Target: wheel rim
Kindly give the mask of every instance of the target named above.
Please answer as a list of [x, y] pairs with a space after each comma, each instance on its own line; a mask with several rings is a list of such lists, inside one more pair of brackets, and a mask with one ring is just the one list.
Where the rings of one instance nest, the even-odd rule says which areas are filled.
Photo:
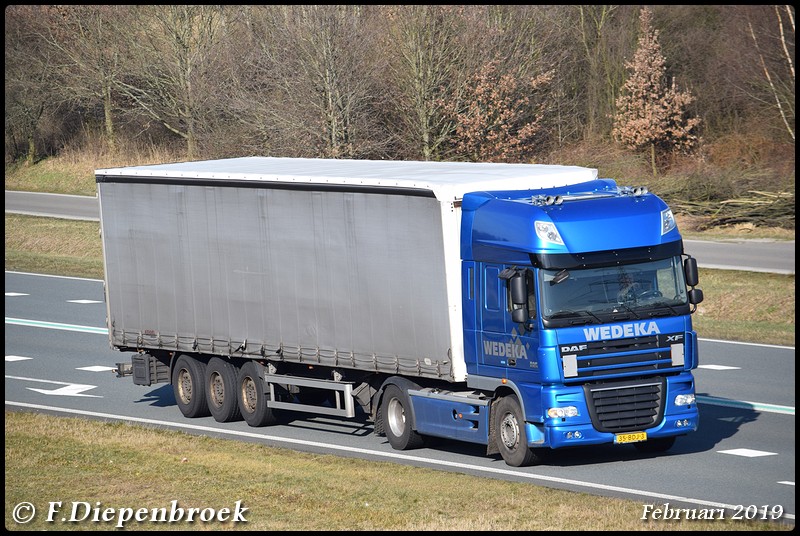
[[520, 433], [518, 421], [511, 412], [504, 415], [501, 421], [500, 428], [500, 435], [502, 443], [510, 450], [514, 450], [519, 444]]
[[257, 403], [257, 390], [255, 381], [250, 377], [246, 377], [242, 383], [242, 395], [241, 400], [243, 409], [249, 413], [255, 412]]
[[193, 389], [191, 375], [187, 369], [180, 369], [178, 376], [178, 380], [177, 384], [178, 388], [178, 394], [183, 404], [188, 404], [191, 402]]
[[393, 398], [388, 404], [387, 413], [388, 424], [393, 434], [398, 437], [402, 436], [405, 430], [405, 413], [402, 405], [397, 398]]
[[210, 397], [213, 404], [217, 407], [221, 407], [224, 403], [225, 392], [224, 391], [224, 383], [221, 374], [215, 371], [210, 375]]

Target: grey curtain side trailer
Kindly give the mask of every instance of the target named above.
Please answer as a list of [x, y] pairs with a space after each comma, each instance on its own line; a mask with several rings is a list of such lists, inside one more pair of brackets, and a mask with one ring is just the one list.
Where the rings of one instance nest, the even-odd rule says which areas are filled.
[[455, 381], [466, 380], [461, 321], [460, 222], [459, 200], [465, 192], [486, 189], [515, 189], [568, 184], [596, 178], [596, 170], [566, 166], [301, 159], [249, 157], [233, 159], [96, 170], [106, 277], [107, 319], [111, 346], [123, 350], [151, 349], [239, 357], [264, 358]]

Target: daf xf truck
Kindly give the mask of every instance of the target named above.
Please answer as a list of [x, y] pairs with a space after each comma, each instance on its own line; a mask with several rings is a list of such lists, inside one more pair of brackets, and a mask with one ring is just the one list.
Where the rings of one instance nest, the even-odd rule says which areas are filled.
[[512, 466], [536, 464], [549, 449], [600, 444], [634, 445], [643, 451], [662, 451], [699, 426], [692, 369], [698, 366], [697, 337], [690, 318], [701, 298], [695, 260], [686, 254], [671, 208], [646, 188], [624, 187], [584, 166], [248, 157], [97, 170], [110, 347], [133, 355], [116, 372], [142, 386], [171, 382], [178, 408], [188, 418], [211, 416], [221, 423], [243, 418], [252, 427], [273, 424], [285, 410], [348, 417], [365, 414], [396, 450], [419, 448], [429, 436], [480, 444]]

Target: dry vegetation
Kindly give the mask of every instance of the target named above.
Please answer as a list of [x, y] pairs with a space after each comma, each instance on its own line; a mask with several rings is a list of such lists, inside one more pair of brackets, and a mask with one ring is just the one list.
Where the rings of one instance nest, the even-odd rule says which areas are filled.
[[50, 501], [83, 501], [112, 508], [164, 508], [176, 499], [182, 507], [211, 508], [232, 507], [237, 499], [247, 508], [246, 524], [235, 526], [229, 523], [127, 523], [128, 530], [205, 530], [236, 529], [268, 531], [371, 531], [382, 530], [423, 531], [513, 531], [590, 529], [659, 531], [668, 530], [790, 530], [792, 526], [782, 523], [714, 521], [642, 521], [642, 502], [603, 497], [395, 464], [296, 452], [248, 443], [149, 429], [121, 423], [113, 424], [19, 412], [5, 413], [6, 529], [45, 530], [110, 530], [114, 524], [46, 522], [42, 514], [28, 525], [17, 525], [9, 518], [15, 504], [29, 500], [42, 512]]

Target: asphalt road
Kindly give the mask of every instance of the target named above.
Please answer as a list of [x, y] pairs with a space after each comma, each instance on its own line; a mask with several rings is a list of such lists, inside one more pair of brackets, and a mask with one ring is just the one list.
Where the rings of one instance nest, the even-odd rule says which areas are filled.
[[[583, 448], [555, 451], [548, 462], [537, 467], [510, 468], [497, 456], [486, 456], [484, 447], [451, 441], [412, 451], [394, 451], [383, 437], [374, 436], [371, 424], [362, 417], [351, 419], [288, 414], [280, 425], [253, 429], [242, 422], [218, 423], [211, 418], [185, 419], [177, 409], [170, 385], [135, 386], [129, 378], [119, 379], [110, 371], [118, 361], [129, 361], [130, 356], [111, 350], [105, 328], [105, 308], [101, 281], [6, 272], [5, 369], [5, 410], [37, 412], [134, 423], [299, 450], [424, 467], [638, 501], [645, 505], [669, 503], [674, 507], [703, 508], [725, 508], [729, 517], [736, 511], [783, 510], [783, 519], [793, 524], [795, 513], [795, 348], [700, 340], [701, 367], [695, 373], [701, 420], [699, 431], [680, 439], [668, 454], [643, 455], [630, 445]], [[44, 502], [64, 499], [48, 496], [44, 488], [38, 496]]]
[[[795, 274], [795, 241], [754, 240], [734, 239], [714, 241], [686, 240], [684, 242], [685, 251], [697, 259], [701, 268], [725, 269], [786, 274]], [[91, 220], [99, 221], [98, 198], [83, 196], [69, 196], [54, 194], [5, 191], [5, 212], [64, 218]]]

